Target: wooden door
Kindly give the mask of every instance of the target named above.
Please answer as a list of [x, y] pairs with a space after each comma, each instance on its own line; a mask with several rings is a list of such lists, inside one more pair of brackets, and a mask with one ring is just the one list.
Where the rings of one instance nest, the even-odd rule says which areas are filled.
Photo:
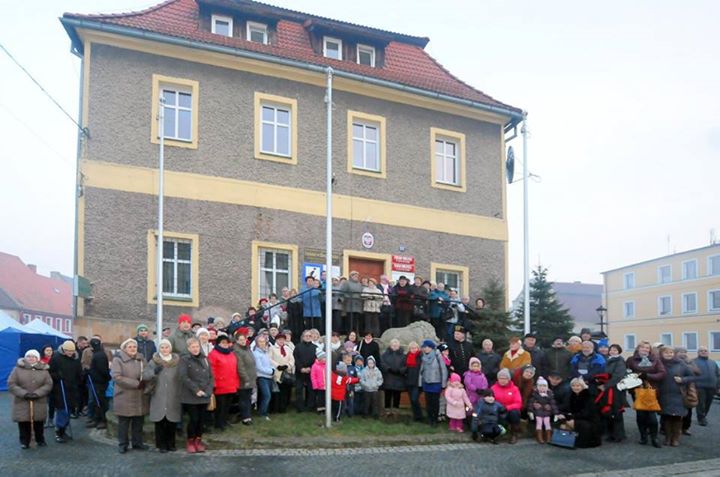
[[347, 272], [356, 271], [360, 274], [361, 279], [365, 277], [370, 278], [374, 278], [379, 284], [379, 278], [385, 271], [385, 264], [383, 260], [376, 260], [361, 258], [353, 258], [352, 255], [349, 259], [349, 266], [350, 270]]

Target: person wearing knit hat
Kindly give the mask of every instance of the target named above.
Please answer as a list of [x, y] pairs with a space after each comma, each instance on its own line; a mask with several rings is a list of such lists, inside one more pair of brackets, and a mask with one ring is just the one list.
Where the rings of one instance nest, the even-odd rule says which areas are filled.
[[76, 352], [76, 348], [75, 343], [71, 340], [67, 340], [61, 344], [61, 349], [64, 353], [68, 353], [69, 352], [74, 354]]
[[204, 328], [199, 328], [196, 332], [196, 337], [199, 341], [201, 346], [201, 350], [205, 357], [208, 357], [213, 348], [213, 344], [210, 341], [210, 333], [208, 329]]
[[380, 397], [379, 390], [383, 383], [383, 377], [381, 372], [377, 366], [374, 356], [369, 355], [366, 360], [365, 365], [359, 373], [359, 378], [362, 391], [362, 415], [378, 419], [380, 411]]
[[436, 345], [435, 342], [429, 339], [427, 339], [422, 342], [421, 348], [425, 348], [436, 349]]
[[82, 387], [82, 367], [80, 362], [76, 357], [76, 347], [74, 341], [66, 340], [60, 347], [58, 353], [53, 354], [49, 364], [50, 368], [50, 374], [53, 380], [52, 401], [55, 407], [56, 443], [66, 443], [66, 430], [71, 416], [67, 411], [78, 408], [81, 402], [80, 391]]
[[481, 361], [476, 357], [471, 357], [469, 361], [469, 369], [463, 374], [463, 382], [470, 400], [473, 408], [475, 408], [480, 398], [480, 393], [489, 387], [489, 384], [487, 378], [483, 372]]
[[144, 450], [148, 448], [143, 442], [143, 423], [145, 411], [144, 407], [144, 391], [146, 383], [144, 373], [144, 359], [138, 352], [138, 348], [136, 339], [129, 338], [122, 342], [119, 353], [112, 359], [111, 370], [114, 383], [114, 391], [113, 412], [118, 418], [118, 427], [117, 436], [120, 454], [125, 454], [131, 444], [133, 449]]
[[433, 342], [429, 340], [424, 340], [422, 347], [422, 354], [420, 357], [420, 368], [418, 374], [418, 384], [421, 386], [426, 398], [426, 411], [430, 426], [434, 427], [437, 426], [440, 409], [440, 394], [443, 388], [447, 385], [448, 373], [448, 369], [440, 351], [436, 350]]
[[152, 356], [144, 373], [144, 377], [153, 383], [154, 389], [150, 397], [150, 409], [149, 418], [155, 427], [155, 444], [160, 453], [176, 451], [176, 427], [182, 420], [182, 410], [180, 400], [180, 380], [178, 374], [179, 356], [173, 352], [171, 342], [166, 339], [161, 339], [158, 346], [159, 351]]
[[138, 351], [143, 357], [147, 363], [153, 357], [157, 350], [155, 343], [149, 336], [149, 330], [148, 326], [143, 323], [138, 325], [136, 329], [137, 335], [135, 339], [138, 345]]
[[331, 402], [333, 419], [337, 422], [339, 422], [345, 410], [345, 401], [348, 387], [354, 385], [359, 382], [359, 378], [348, 376], [348, 368], [345, 362], [339, 362], [336, 366], [335, 372], [332, 373], [331, 378]]
[[472, 409], [472, 405], [462, 384], [460, 375], [456, 373], [452, 373], [449, 378], [447, 387], [444, 392], [446, 403], [446, 413], [449, 420], [449, 430], [460, 433], [464, 432], [464, 428], [463, 423], [467, 416], [467, 412]]
[[13, 397], [11, 420], [18, 423], [18, 426], [21, 448], [26, 450], [29, 446], [33, 432], [38, 447], [45, 447], [44, 429], [43, 424], [47, 414], [47, 396], [51, 391], [53, 386], [47, 365], [40, 361], [40, 353], [32, 348], [25, 353], [25, 357], [17, 360], [16, 366], [11, 372], [7, 382], [9, 392]]
[[552, 436], [551, 419], [554, 417], [558, 419], [565, 417], [559, 413], [553, 393], [549, 390], [547, 381], [542, 376], [538, 378], [536, 388], [527, 401], [527, 409], [529, 420], [535, 419], [536, 427], [536, 439], [539, 444], [549, 443]]
[[171, 342], [172, 348], [178, 355], [182, 356], [187, 354], [187, 343], [188, 339], [195, 337], [195, 333], [191, 330], [192, 326], [192, 318], [186, 314], [181, 314], [178, 318], [178, 326], [174, 333], [170, 335], [169, 340]]
[[310, 374], [311, 384], [315, 395], [316, 403], [316, 409], [318, 413], [325, 411], [325, 400], [326, 384], [325, 380], [326, 354], [321, 348], [316, 351], [316, 359], [311, 368]]
[[497, 374], [497, 381], [491, 388], [495, 397], [495, 400], [507, 410], [507, 414], [505, 420], [510, 428], [510, 444], [516, 444], [520, 431], [521, 412], [523, 409], [523, 401], [519, 390], [516, 385], [512, 382], [510, 370], [503, 368]]

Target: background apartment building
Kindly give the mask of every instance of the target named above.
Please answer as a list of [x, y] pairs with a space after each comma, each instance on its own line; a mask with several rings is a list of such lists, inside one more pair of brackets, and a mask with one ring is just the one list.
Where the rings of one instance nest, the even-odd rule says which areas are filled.
[[692, 353], [701, 345], [708, 346], [713, 359], [720, 360], [720, 243], [646, 261], [604, 272], [604, 292], [608, 314], [610, 341], [622, 344], [626, 351], [631, 351], [640, 340], [647, 340], [653, 343], [660, 342], [670, 346], [685, 346]]
[[82, 125], [90, 132], [80, 147], [77, 270], [92, 283], [92, 300], [79, 300], [77, 329], [119, 339], [134, 322], [155, 317], [155, 286], [158, 130], [157, 117], [160, 99], [164, 98], [165, 184], [164, 300], [169, 324], [178, 313], [189, 312], [199, 318], [236, 312], [285, 287], [300, 289], [305, 275], [324, 264], [326, 67], [335, 69], [333, 100], [334, 254], [335, 272], [346, 276], [353, 269], [366, 276], [413, 274], [448, 283], [473, 298], [491, 276], [507, 282], [507, 224], [504, 165], [505, 136], [522, 118], [521, 110], [498, 101], [455, 78], [424, 51], [428, 39], [359, 26], [249, 1], [173, 0], [137, 13], [106, 15], [65, 14], [61, 20], [82, 63]]

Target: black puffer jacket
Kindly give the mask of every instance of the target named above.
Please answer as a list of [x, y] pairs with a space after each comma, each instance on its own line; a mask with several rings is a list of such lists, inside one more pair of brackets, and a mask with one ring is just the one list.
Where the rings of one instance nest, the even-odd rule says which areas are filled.
[[92, 382], [96, 386], [106, 386], [109, 382], [111, 378], [109, 370], [109, 361], [100, 340], [96, 339], [92, 339], [90, 342], [92, 350], [92, 357], [90, 367], [88, 371], [88, 375]]
[[[208, 404], [214, 388], [214, 379], [211, 367], [206, 357], [201, 353], [194, 356], [189, 353], [181, 356], [178, 368], [178, 374], [180, 381], [180, 402], [184, 404]], [[200, 397], [196, 395], [199, 390], [203, 390], [206, 396]]]
[[407, 375], [406, 356], [400, 347], [396, 352], [389, 348], [382, 354], [382, 364], [381, 368], [383, 375], [383, 389], [395, 391], [404, 391], [406, 388], [406, 373]]
[[50, 367], [49, 371], [53, 381], [53, 394], [54, 404], [56, 409], [65, 409], [65, 401], [63, 398], [63, 389], [67, 404], [68, 410], [78, 407], [80, 403], [80, 392], [82, 380], [82, 370], [80, 361], [73, 357], [69, 357], [63, 354], [61, 349], [54, 354], [49, 363]]
[[295, 361], [295, 371], [296, 375], [301, 375], [301, 369], [306, 368], [311, 368], [315, 361], [317, 348], [312, 342], [306, 342], [302, 341], [294, 348], [293, 354]]

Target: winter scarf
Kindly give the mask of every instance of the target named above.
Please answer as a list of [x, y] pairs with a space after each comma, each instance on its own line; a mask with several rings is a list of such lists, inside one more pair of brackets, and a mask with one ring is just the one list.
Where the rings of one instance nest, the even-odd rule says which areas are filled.
[[215, 350], [222, 354], [226, 354], [225, 355], [229, 354], [233, 352], [233, 348], [224, 348], [222, 347], [218, 344], [217, 343], [214, 347]]
[[406, 364], [408, 368], [414, 368], [418, 366], [418, 356], [422, 353], [419, 351], [417, 351], [413, 353], [408, 353], [407, 356]]

